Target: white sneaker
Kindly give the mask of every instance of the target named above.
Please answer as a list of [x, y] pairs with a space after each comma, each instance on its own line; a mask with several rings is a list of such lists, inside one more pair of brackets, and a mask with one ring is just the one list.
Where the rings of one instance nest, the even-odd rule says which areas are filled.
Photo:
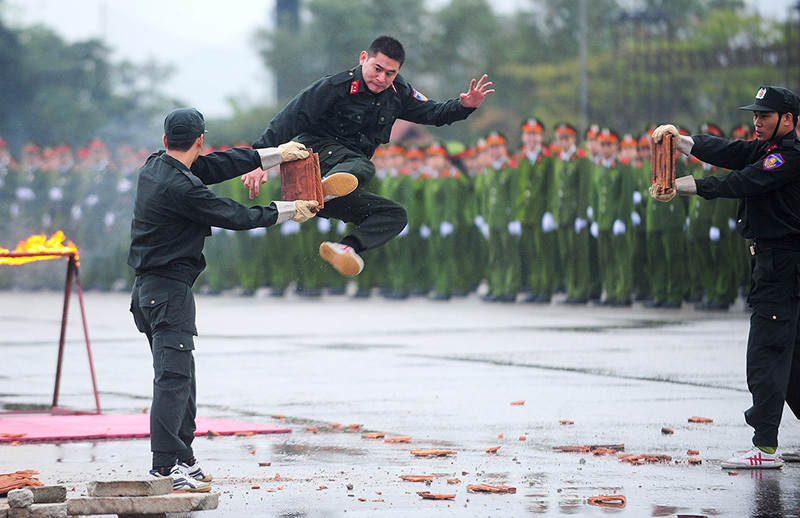
[[324, 242], [320, 245], [319, 252], [321, 257], [332, 265], [341, 274], [345, 276], [355, 276], [363, 270], [364, 264], [362, 259], [351, 247], [333, 242]]
[[349, 194], [355, 190], [358, 186], [358, 179], [353, 175], [349, 173], [333, 173], [322, 179], [321, 183], [323, 194], [323, 200], [326, 201]]
[[187, 463], [180, 462], [175, 466], [182, 472], [192, 478], [199, 481], [204, 482], [211, 482], [214, 478], [210, 475], [206, 474], [200, 466], [198, 462], [196, 462], [192, 465], [188, 465]]
[[160, 478], [171, 478], [173, 482], [173, 491], [196, 492], [209, 492], [211, 488], [210, 484], [192, 478], [183, 473], [180, 468], [176, 465], [171, 470], [169, 475], [162, 475], [158, 470], [150, 470], [150, 475]]
[[754, 447], [749, 450], [737, 452], [729, 459], [721, 463], [721, 467], [725, 469], [772, 469], [779, 468], [784, 464], [777, 454], [768, 454], [756, 447]]

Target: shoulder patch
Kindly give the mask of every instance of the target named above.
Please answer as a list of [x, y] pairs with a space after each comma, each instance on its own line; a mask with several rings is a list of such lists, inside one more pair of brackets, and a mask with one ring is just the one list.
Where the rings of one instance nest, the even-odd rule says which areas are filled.
[[785, 160], [780, 153], [772, 153], [765, 158], [762, 165], [764, 170], [771, 170], [779, 167], [785, 163]]
[[428, 99], [421, 93], [415, 89], [413, 89], [413, 97], [421, 101], [426, 102]]

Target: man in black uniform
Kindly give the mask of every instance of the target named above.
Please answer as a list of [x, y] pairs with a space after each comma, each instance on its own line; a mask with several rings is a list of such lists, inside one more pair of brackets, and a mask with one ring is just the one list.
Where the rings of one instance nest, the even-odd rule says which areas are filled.
[[192, 107], [172, 111], [165, 119], [163, 140], [166, 150], [153, 153], [139, 171], [131, 231], [131, 244], [127, 262], [136, 272], [130, 308], [138, 329], [147, 336], [153, 357], [154, 378], [150, 425], [151, 448], [153, 456], [152, 476], [172, 477], [174, 490], [210, 491], [210, 478], [195, 461], [191, 445], [195, 432], [196, 392], [193, 336], [197, 335], [195, 323], [195, 305], [191, 287], [206, 265], [202, 249], [212, 226], [235, 230], [243, 230], [274, 225], [292, 219], [301, 223], [312, 217], [316, 201], [276, 201], [267, 206], [246, 207], [230, 199], [215, 196], [206, 185], [237, 177], [258, 167], [267, 169], [283, 162], [308, 157], [308, 152], [301, 143], [289, 142], [275, 148], [258, 149], [235, 148], [202, 156], [205, 127], [203, 116]]
[[[299, 93], [271, 122], [254, 147], [260, 148], [295, 139], [319, 154], [322, 177], [337, 172], [351, 173], [358, 178], [359, 186], [354, 192], [325, 204], [319, 215], [355, 224], [355, 228], [338, 243], [325, 242], [320, 245], [320, 255], [344, 275], [356, 275], [364, 268], [359, 252], [383, 245], [401, 232], [408, 222], [406, 210], [396, 203], [361, 189], [375, 174], [375, 166], [370, 160], [377, 146], [389, 142], [392, 124], [398, 119], [439, 126], [465, 119], [480, 105], [487, 94], [494, 92], [485, 75], [477, 82], [473, 79], [467, 92], [460, 94], [460, 98], [441, 103], [428, 99], [410, 85], [397, 73], [406, 58], [402, 43], [386, 35], [375, 38], [368, 50], [361, 53], [358, 66], [350, 70], [320, 79]], [[266, 176], [262, 173], [256, 172], [243, 180], [253, 193]]]
[[752, 240], [752, 279], [748, 302], [753, 310], [747, 350], [747, 380], [754, 404], [745, 413], [746, 422], [755, 429], [752, 449], [737, 453], [720, 465], [724, 468], [780, 468], [785, 461], [800, 460], [798, 452], [777, 456], [778, 432], [784, 401], [800, 419], [800, 348], [798, 330], [800, 311], [800, 141], [794, 131], [800, 112], [800, 99], [792, 91], [779, 87], [763, 86], [756, 94], [754, 103], [739, 109], [752, 111], [757, 139], [731, 141], [708, 135], [680, 136], [673, 125], [660, 126], [653, 133], [653, 140], [659, 143], [667, 131], [679, 139], [678, 150], [713, 165], [732, 170], [729, 174], [697, 179], [687, 176], [676, 179], [674, 192], [662, 193], [658, 185], [651, 186], [651, 196], [660, 201], [668, 201], [676, 195], [698, 195], [706, 199], [721, 197], [739, 199], [736, 228], [739, 235]]

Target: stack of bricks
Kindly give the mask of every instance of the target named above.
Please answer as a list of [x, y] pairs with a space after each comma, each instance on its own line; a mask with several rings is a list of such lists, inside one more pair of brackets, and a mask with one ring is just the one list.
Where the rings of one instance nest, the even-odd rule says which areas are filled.
[[173, 493], [172, 478], [154, 478], [143, 480], [101, 482], [91, 482], [87, 489], [88, 496], [67, 499], [65, 487], [59, 486], [51, 486], [27, 488], [10, 491], [8, 495], [9, 508], [0, 508], [0, 518], [66, 518], [70, 516], [116, 515], [120, 518], [166, 518], [166, 513], [185, 513], [204, 510], [212, 510], [217, 508], [219, 495], [215, 493]]

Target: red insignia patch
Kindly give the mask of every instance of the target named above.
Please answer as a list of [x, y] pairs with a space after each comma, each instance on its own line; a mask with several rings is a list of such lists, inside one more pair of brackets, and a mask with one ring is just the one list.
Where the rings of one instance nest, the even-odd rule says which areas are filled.
[[350, 90], [350, 94], [353, 94], [358, 92], [359, 88], [359, 80], [356, 79], [351, 82]]

